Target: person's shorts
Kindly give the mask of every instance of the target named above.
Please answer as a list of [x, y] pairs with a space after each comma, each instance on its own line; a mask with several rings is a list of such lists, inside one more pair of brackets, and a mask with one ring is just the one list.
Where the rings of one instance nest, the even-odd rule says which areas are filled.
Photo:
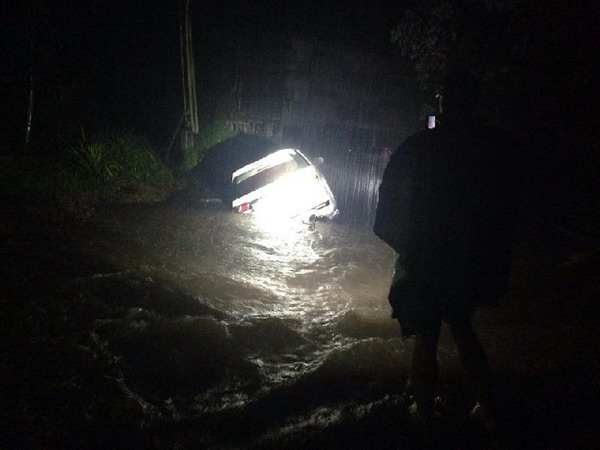
[[392, 317], [399, 321], [403, 337], [408, 337], [414, 335], [438, 332], [442, 322], [453, 324], [468, 323], [471, 319], [473, 308], [473, 302], [467, 292], [454, 280], [437, 272], [433, 272], [430, 276], [413, 277], [405, 271], [402, 266], [397, 265], [396, 272], [389, 294], [388, 299], [392, 307]]

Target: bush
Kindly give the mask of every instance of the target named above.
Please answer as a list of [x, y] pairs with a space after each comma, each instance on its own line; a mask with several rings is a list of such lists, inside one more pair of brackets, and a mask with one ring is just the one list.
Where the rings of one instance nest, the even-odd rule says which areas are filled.
[[10, 200], [24, 201], [77, 209], [105, 201], [127, 202], [142, 201], [154, 201], [165, 197], [171, 189], [173, 182], [172, 173], [155, 153], [145, 138], [130, 132], [107, 132], [88, 138], [82, 130], [77, 143], [66, 144], [52, 155], [18, 155], [4, 160], [0, 172], [0, 186], [2, 195]]
[[100, 134], [89, 141], [82, 130], [81, 137], [78, 145], [68, 148], [69, 159], [74, 169], [86, 175], [105, 180], [116, 178], [122, 178], [136, 180], [170, 181], [172, 177], [171, 173], [161, 160], [154, 152], [146, 139], [130, 132], [112, 132]]
[[195, 167], [203, 158], [206, 150], [218, 144], [231, 137], [235, 134], [231, 129], [226, 120], [217, 120], [202, 128], [197, 136], [193, 147], [187, 149], [183, 149], [183, 160], [180, 168], [184, 170], [189, 170]]

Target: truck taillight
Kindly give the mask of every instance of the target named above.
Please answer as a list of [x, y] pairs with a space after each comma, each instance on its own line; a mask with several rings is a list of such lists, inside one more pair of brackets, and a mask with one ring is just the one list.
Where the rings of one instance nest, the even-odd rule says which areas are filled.
[[234, 207], [233, 206], [233, 211], [237, 213], [248, 213], [252, 212], [252, 206], [248, 203], [243, 203], [239, 205]]

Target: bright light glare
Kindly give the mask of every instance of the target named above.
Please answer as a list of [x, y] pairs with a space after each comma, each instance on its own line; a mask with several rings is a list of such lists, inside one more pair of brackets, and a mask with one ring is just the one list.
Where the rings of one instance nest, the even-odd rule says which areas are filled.
[[310, 210], [315, 206], [328, 201], [329, 197], [320, 183], [314, 167], [310, 166], [292, 173], [284, 175], [276, 182], [266, 186], [268, 190], [260, 201], [256, 203], [254, 210], [256, 215], [267, 216], [273, 218], [302, 216], [303, 212], [310, 216]]
[[281, 149], [251, 164], [249, 164], [233, 172], [232, 177], [232, 181], [236, 180], [239, 176], [240, 178], [238, 182], [250, 176], [259, 171], [269, 167], [273, 167], [291, 160], [293, 159], [294, 149]]
[[232, 176], [232, 182], [239, 193], [247, 192], [232, 201], [232, 208], [237, 212], [254, 215], [263, 225], [270, 228], [277, 227], [289, 226], [288, 219], [293, 218], [308, 221], [311, 216], [331, 217], [337, 213], [335, 202], [326, 182], [317, 171], [315, 167], [298, 150], [290, 149], [282, 149], [243, 167], [235, 171]]

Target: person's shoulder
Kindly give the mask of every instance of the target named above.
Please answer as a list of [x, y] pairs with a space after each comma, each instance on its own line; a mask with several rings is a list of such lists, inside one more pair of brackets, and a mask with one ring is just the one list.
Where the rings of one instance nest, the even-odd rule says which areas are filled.
[[520, 145], [520, 139], [515, 135], [509, 131], [500, 127], [495, 126], [491, 125], [484, 125], [480, 127], [480, 134], [488, 139], [498, 143], [503, 144], [509, 146], [516, 146]]
[[416, 150], [427, 147], [438, 140], [440, 136], [440, 131], [435, 129], [431, 130], [421, 131], [413, 134], [407, 138], [405, 140], [397, 149], [407, 151]]
[[391, 155], [388, 167], [391, 168], [404, 166], [407, 162], [413, 160], [420, 149], [422, 149], [425, 145], [426, 136], [424, 136], [425, 132], [418, 132], [407, 137], [396, 149]]
[[426, 130], [415, 133], [407, 138], [406, 142], [414, 143], [416, 144], [429, 142], [433, 140], [437, 139], [440, 134], [440, 130], [436, 128], [431, 130]]

